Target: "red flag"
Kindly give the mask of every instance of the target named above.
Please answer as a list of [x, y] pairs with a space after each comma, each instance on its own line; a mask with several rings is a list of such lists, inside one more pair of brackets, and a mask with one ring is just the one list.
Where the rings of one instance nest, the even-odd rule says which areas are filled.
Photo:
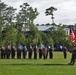
[[74, 31], [75, 39], [76, 41], [76, 26]]
[[72, 42], [76, 42], [76, 36], [75, 33], [76, 35], [76, 30], [73, 32], [72, 28], [70, 28], [70, 34], [71, 40]]

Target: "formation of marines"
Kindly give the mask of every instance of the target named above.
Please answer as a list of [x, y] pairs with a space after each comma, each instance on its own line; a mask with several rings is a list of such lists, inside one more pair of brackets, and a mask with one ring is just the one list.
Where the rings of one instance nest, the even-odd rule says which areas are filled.
[[[44, 60], [48, 58], [48, 55], [50, 59], [53, 59], [53, 51], [54, 51], [52, 47], [53, 46], [47, 46], [49, 47], [41, 45], [41, 47], [39, 47], [36, 45], [35, 44], [32, 48], [32, 44], [31, 46], [30, 44], [28, 48], [25, 44], [22, 49], [21, 47], [20, 49], [20, 46], [16, 47], [14, 46], [10, 47], [8, 44], [8, 46], [4, 47], [6, 46], [2, 46], [1, 49], [1, 54], [0, 52], [1, 56], [1, 59], [11, 59], [9, 58], [15, 59], [13, 58], [22, 59], [20, 58], [26, 59], [26, 57], [27, 55], [29, 59], [33, 59], [31, 58], [38, 59], [36, 58], [42, 59], [43, 57]], [[75, 64], [76, 54], [76, 46], [74, 46], [73, 50], [71, 50], [72, 55], [70, 63], [67, 64], [71, 65], [74, 65]], [[67, 50], [65, 46], [63, 49], [63, 53], [65, 60], [67, 56]], [[61, 48], [62, 50], [62, 47]], [[33, 56], [33, 54], [34, 54], [34, 55]]]
[[[27, 55], [30, 60], [32, 58], [37, 59], [39, 55], [40, 60], [42, 58], [47, 59], [49, 53], [49, 58], [52, 59], [53, 57], [53, 51], [50, 45], [48, 49], [45, 45], [42, 49], [42, 47], [37, 47], [39, 46], [35, 45], [32, 47], [32, 45], [29, 45], [28, 48], [25, 44], [22, 49], [21, 47], [20, 49], [20, 46], [16, 47], [14, 46], [10, 47], [8, 44], [8, 46], [4, 47], [6, 46], [2, 46], [1, 49], [1, 59], [6, 59], [4, 58], [8, 59], [12, 58], [12, 59], [16, 58], [21, 59], [21, 58], [26, 59], [26, 57]], [[33, 54], [34, 54], [34, 55], [33, 56]]]

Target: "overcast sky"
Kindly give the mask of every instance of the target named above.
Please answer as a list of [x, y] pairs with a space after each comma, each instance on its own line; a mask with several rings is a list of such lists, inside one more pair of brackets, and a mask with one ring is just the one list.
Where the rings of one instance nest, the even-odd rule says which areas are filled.
[[37, 17], [34, 22], [36, 24], [41, 24], [52, 23], [51, 18], [51, 16], [45, 16], [45, 10], [50, 7], [53, 6], [58, 9], [57, 10], [57, 11], [54, 12], [55, 22], [57, 24], [61, 23], [62, 24], [73, 24], [73, 26], [76, 22], [76, 0], [1, 0], [1, 1], [10, 6], [14, 6], [12, 7], [19, 9], [19, 6], [22, 5], [22, 4], [27, 2], [28, 4], [34, 8], [37, 8], [38, 12], [40, 13]]

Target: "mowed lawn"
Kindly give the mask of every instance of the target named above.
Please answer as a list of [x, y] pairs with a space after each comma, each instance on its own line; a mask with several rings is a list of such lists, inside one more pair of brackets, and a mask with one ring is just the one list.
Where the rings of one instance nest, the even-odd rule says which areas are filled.
[[29, 58], [25, 59], [0, 59], [0, 75], [76, 75], [76, 62], [74, 66], [70, 65], [68, 65], [69, 62], [71, 58], [71, 53], [68, 52], [67, 54], [67, 58], [65, 60], [63, 57], [63, 53], [61, 52], [54, 52], [54, 56], [53, 59], [49, 59], [49, 58], [45, 60], [43, 59], [38, 59], [36, 60], [32, 58], [33, 59], [27, 59]]

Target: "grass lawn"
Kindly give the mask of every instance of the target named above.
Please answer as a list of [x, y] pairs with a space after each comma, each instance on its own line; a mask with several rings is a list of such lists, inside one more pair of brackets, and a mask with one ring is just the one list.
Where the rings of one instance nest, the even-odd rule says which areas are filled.
[[49, 58], [45, 60], [43, 59], [36, 59], [38, 60], [30, 59], [26, 58], [28, 59], [0, 59], [0, 75], [76, 75], [76, 62], [74, 66], [68, 65], [67, 65], [69, 62], [71, 58], [71, 54], [69, 53], [68, 52], [67, 57], [65, 60], [63, 57], [63, 53], [61, 52], [54, 52], [54, 56], [53, 59], [49, 59]]

